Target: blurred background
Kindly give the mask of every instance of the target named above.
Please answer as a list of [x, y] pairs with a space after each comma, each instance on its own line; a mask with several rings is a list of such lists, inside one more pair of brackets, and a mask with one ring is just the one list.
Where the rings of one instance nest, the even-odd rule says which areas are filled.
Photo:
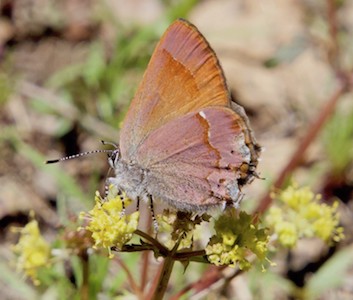
[[[10, 226], [22, 226], [28, 222], [29, 211], [33, 210], [47, 240], [53, 240], [60, 230], [75, 219], [79, 212], [93, 208], [95, 190], [102, 190], [108, 169], [106, 156], [101, 154], [53, 165], [45, 165], [44, 161], [89, 150], [102, 149], [101, 140], [119, 142], [119, 128], [155, 45], [169, 24], [179, 17], [186, 18], [198, 27], [217, 54], [224, 70], [234, 100], [245, 108], [258, 141], [265, 148], [257, 171], [266, 180], [256, 180], [246, 188], [244, 206], [250, 212], [258, 207], [273, 183], [282, 178], [285, 170], [300, 184], [307, 185], [323, 196], [323, 200], [332, 203], [333, 199], [339, 200], [342, 225], [345, 229], [346, 239], [332, 249], [315, 241], [303, 241], [292, 251], [280, 254], [274, 260], [279, 264], [264, 275], [260, 273], [243, 274], [232, 281], [225, 299], [287, 299], [286, 284], [301, 286], [335, 254], [345, 251], [352, 251], [353, 131], [353, 98], [350, 90], [353, 61], [353, 1], [316, 1], [308, 0], [295, 1], [219, 0], [103, 0], [0, 0], [0, 283], [3, 299], [31, 299], [27, 295], [43, 296], [47, 291], [39, 291], [14, 271], [11, 247], [17, 240], [17, 235], [10, 230]], [[353, 262], [331, 270], [333, 278], [339, 273], [342, 280], [319, 299], [351, 299], [353, 292]], [[123, 290], [129, 289], [117, 267], [111, 271], [115, 279], [105, 285], [105, 299], [112, 299]], [[200, 277], [205, 267], [192, 265], [178, 282], [179, 289]], [[220, 297], [221, 292], [213, 291], [203, 298]], [[138, 265], [138, 256], [134, 256], [130, 265]], [[263, 280], [253, 282], [260, 275]]]

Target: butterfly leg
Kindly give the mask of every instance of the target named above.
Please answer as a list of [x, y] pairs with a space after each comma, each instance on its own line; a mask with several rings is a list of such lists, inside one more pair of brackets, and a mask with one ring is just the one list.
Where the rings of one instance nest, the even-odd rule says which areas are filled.
[[157, 235], [158, 231], [158, 223], [155, 216], [153, 204], [153, 200], [152, 195], [148, 195], [148, 196], [150, 203], [149, 202], [150, 206], [151, 213], [154, 229], [154, 230]]
[[108, 180], [106, 180], [104, 186], [104, 198], [106, 199], [108, 195], [109, 191], [109, 184]]
[[136, 207], [136, 211], [139, 211], [140, 203], [140, 197], [137, 197]]
[[106, 199], [109, 193], [109, 189], [110, 185], [113, 185], [117, 187], [117, 184], [115, 182], [115, 178], [111, 177], [107, 177], [109, 178], [106, 178], [104, 186], [104, 191], [105, 197]]
[[120, 214], [122, 216], [126, 215], [125, 214], [125, 201], [121, 191], [119, 190], [118, 189], [118, 193], [117, 193], [121, 200], [122, 204], [122, 210]]

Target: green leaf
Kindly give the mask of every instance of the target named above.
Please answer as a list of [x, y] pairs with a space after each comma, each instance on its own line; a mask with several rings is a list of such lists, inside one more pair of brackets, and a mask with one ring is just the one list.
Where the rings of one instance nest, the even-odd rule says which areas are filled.
[[90, 53], [86, 62], [83, 68], [83, 77], [88, 87], [98, 88], [101, 77], [106, 67], [105, 56], [104, 50], [102, 45], [98, 43], [94, 43], [91, 48]]
[[333, 256], [316, 272], [314, 276], [309, 279], [306, 285], [306, 293], [309, 297], [309, 299], [317, 299], [321, 295], [322, 295], [329, 290], [336, 288], [342, 285], [343, 281], [347, 278], [347, 273], [353, 265], [353, 251], [352, 247], [342, 250]]
[[[6, 263], [2, 260], [0, 260], [0, 280], [3, 284], [4, 282], [3, 288], [6, 288], [6, 286], [11, 287], [11, 290], [16, 291], [19, 298], [21, 298], [21, 296], [26, 295], [27, 300], [28, 299], [38, 299], [38, 297], [37, 293], [33, 287], [26, 283], [20, 275], [15, 273], [15, 271], [9, 268], [8, 263], [9, 262]], [[15, 296], [17, 295], [13, 295], [11, 296]]]
[[353, 158], [353, 111], [338, 112], [335, 114], [327, 125], [323, 134], [323, 140], [326, 152], [329, 159], [328, 160], [332, 165], [332, 169], [338, 174], [343, 173]]

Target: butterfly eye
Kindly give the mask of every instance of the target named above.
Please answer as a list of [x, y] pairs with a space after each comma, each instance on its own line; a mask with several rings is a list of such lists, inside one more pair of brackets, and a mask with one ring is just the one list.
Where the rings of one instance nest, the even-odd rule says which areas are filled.
[[113, 150], [111, 153], [108, 154], [108, 160], [109, 164], [112, 168], [116, 168], [115, 167], [120, 158], [120, 150], [118, 149]]

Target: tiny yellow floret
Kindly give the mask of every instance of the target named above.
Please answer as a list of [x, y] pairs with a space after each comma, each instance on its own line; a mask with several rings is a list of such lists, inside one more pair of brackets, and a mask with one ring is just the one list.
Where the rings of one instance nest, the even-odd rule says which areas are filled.
[[265, 229], [258, 228], [258, 222], [254, 222], [251, 216], [241, 211], [238, 216], [235, 209], [231, 208], [226, 211], [220, 218], [215, 221], [215, 228], [216, 234], [212, 236], [206, 248], [206, 254], [210, 262], [216, 265], [227, 265], [231, 267], [234, 267], [238, 265], [241, 270], [246, 270], [251, 267], [251, 263], [247, 258], [249, 253], [255, 254], [259, 260], [265, 260], [268, 249], [267, 246], [269, 239]]
[[304, 237], [308, 238], [315, 237], [319, 238], [328, 243], [334, 241], [338, 241], [344, 238], [343, 232], [343, 228], [339, 226], [338, 201], [331, 206], [321, 202], [321, 195], [316, 195], [307, 187], [298, 187], [297, 184], [293, 184], [278, 193], [273, 193], [272, 196], [277, 201], [276, 205], [272, 206], [269, 210], [266, 220], [269, 226], [273, 228], [278, 237], [278, 241], [284, 246], [290, 248], [294, 247], [299, 239]]
[[157, 215], [157, 219], [159, 228], [159, 237], [162, 238], [163, 242], [167, 248], [172, 249], [175, 245], [175, 243], [179, 243], [178, 249], [186, 249], [191, 248], [195, 239], [195, 232], [196, 226], [201, 224], [204, 221], [208, 221], [209, 217], [205, 214], [201, 215], [194, 214], [189, 212], [176, 211], [165, 209], [162, 214]]
[[123, 200], [125, 206], [131, 203], [131, 200], [127, 198], [125, 194], [119, 195], [118, 194], [114, 186], [113, 185], [109, 187], [109, 192], [106, 198], [104, 199], [100, 196], [99, 192], [96, 192], [95, 201], [96, 203], [93, 209], [87, 213], [80, 214], [89, 220], [88, 225], [84, 228], [92, 232], [92, 237], [95, 243], [94, 248], [98, 248], [102, 247], [108, 249], [109, 256], [112, 257], [111, 247], [115, 247], [120, 250], [132, 237], [134, 232], [138, 228], [139, 212], [137, 211], [129, 215], [126, 215], [123, 209]]
[[39, 285], [41, 283], [37, 277], [39, 269], [43, 267], [48, 267], [50, 264], [51, 250], [50, 246], [41, 235], [37, 221], [33, 219], [26, 226], [22, 228], [15, 228], [16, 231], [20, 233], [20, 237], [18, 243], [13, 246], [13, 250], [17, 256], [17, 270], [24, 273], [28, 277], [32, 280], [35, 285]]

